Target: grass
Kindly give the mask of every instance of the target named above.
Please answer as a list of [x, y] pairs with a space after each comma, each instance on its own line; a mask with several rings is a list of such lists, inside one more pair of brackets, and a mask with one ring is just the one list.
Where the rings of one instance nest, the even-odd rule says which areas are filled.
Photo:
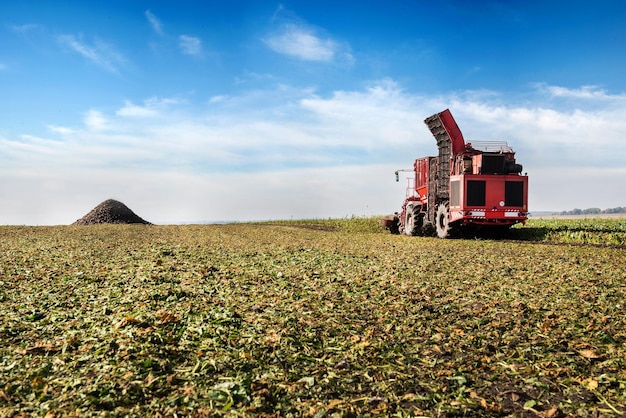
[[626, 282], [625, 224], [623, 220], [530, 221], [525, 227], [512, 229], [511, 240], [444, 240], [390, 235], [378, 227], [375, 218], [338, 219], [225, 225], [45, 227], [0, 227], [0, 416], [187, 416], [457, 416], [621, 416], [626, 402], [626, 324], [624, 317]]

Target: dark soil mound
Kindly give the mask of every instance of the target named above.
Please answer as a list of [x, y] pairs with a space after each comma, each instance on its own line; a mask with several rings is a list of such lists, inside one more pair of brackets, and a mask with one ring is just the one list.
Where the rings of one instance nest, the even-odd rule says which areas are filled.
[[111, 224], [151, 224], [150, 222], [146, 221], [137, 215], [125, 205], [117, 200], [110, 199], [101, 203], [84, 216], [73, 223], [73, 225]]

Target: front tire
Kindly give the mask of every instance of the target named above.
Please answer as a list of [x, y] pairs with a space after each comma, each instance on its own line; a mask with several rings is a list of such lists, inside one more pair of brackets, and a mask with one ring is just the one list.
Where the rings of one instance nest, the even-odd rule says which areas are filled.
[[417, 236], [420, 232], [423, 225], [423, 214], [421, 214], [421, 206], [416, 206], [407, 211], [405, 219], [404, 227], [404, 231], [405, 235], [413, 236]]
[[449, 222], [449, 208], [448, 203], [437, 205], [435, 224], [437, 235], [438, 237], [443, 239], [449, 237], [451, 228]]

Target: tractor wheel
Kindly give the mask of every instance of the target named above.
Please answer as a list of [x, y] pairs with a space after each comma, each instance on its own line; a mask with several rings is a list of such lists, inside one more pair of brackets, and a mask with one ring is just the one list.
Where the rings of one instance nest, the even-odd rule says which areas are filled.
[[421, 210], [421, 206], [417, 206], [408, 211], [407, 210], [404, 227], [404, 231], [405, 235], [414, 236], [418, 235], [422, 227], [423, 223], [423, 216], [420, 215]]
[[389, 228], [390, 233], [393, 234], [398, 234], [400, 233], [399, 228], [399, 220], [397, 215], [395, 216], [394, 216], [393, 220]]
[[437, 235], [440, 238], [445, 238], [449, 237], [451, 228], [449, 224], [449, 208], [448, 203], [437, 205], [435, 224]]

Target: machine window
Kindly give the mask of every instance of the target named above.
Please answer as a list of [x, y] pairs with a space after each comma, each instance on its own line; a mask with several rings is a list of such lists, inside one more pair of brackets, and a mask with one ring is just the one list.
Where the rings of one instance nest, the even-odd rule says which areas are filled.
[[467, 180], [467, 193], [466, 206], [485, 206], [486, 198], [486, 182], [477, 180]]

